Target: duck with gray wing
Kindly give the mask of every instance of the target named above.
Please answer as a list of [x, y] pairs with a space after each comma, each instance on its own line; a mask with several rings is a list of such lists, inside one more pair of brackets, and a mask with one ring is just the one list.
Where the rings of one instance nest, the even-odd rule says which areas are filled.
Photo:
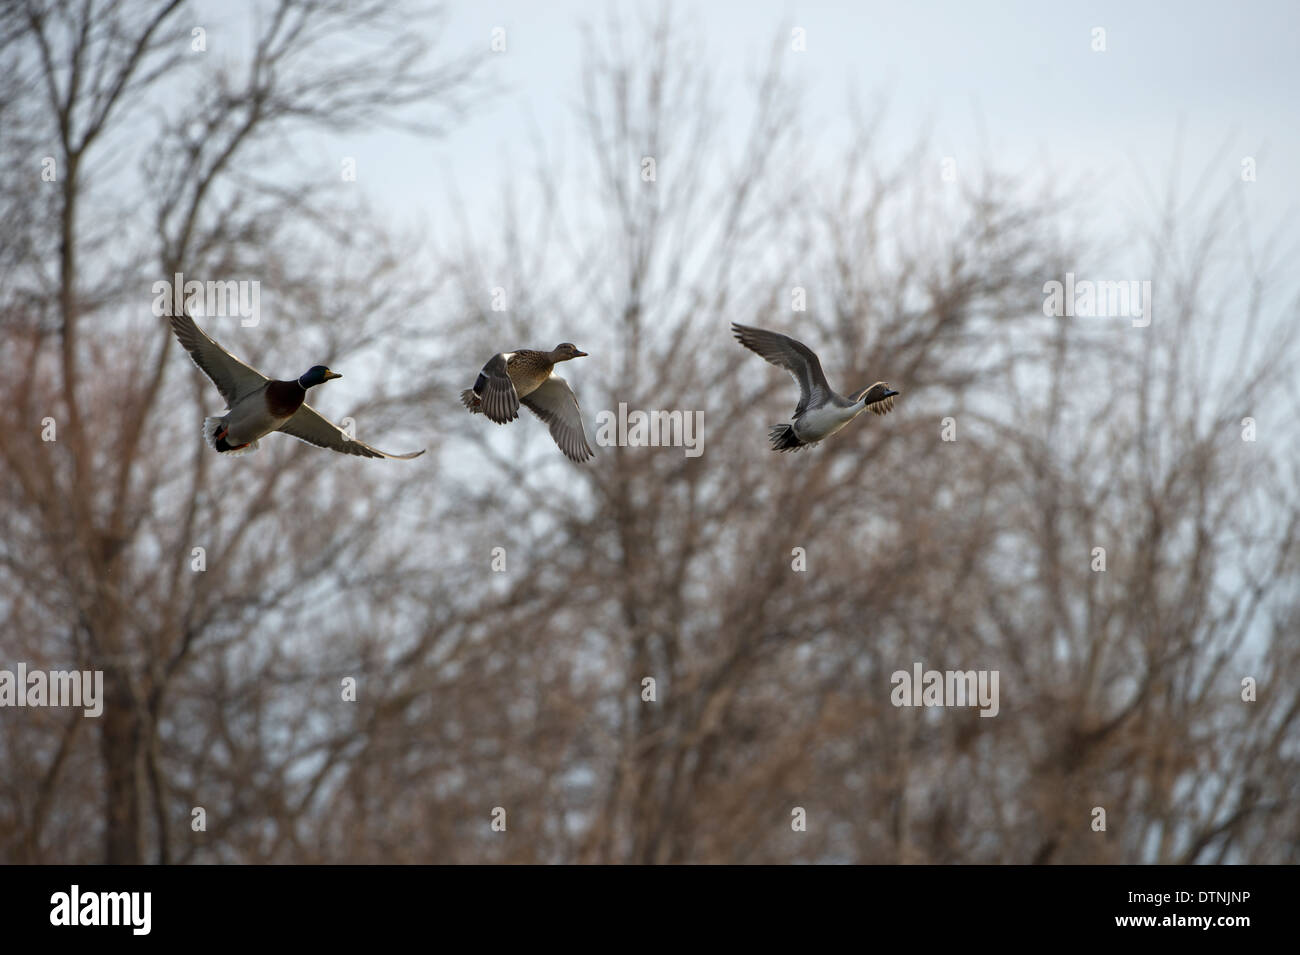
[[236, 455], [257, 451], [260, 437], [279, 431], [320, 447], [347, 454], [370, 458], [410, 459], [423, 454], [424, 450], [403, 454], [389, 454], [352, 438], [305, 402], [306, 393], [311, 388], [342, 376], [321, 365], [314, 366], [295, 380], [272, 380], [232, 355], [200, 329], [189, 315], [183, 313], [169, 317], [172, 330], [194, 362], [213, 382], [228, 405], [226, 414], [205, 418], [203, 432], [205, 441], [218, 452]]
[[773, 426], [768, 433], [772, 449], [779, 452], [794, 451], [814, 445], [837, 432], [865, 410], [881, 416], [893, 409], [895, 398], [901, 393], [882, 381], [846, 397], [837, 393], [829, 386], [817, 355], [804, 344], [786, 335], [732, 322], [732, 329], [738, 341], [770, 363], [790, 372], [800, 387], [801, 397], [790, 423]]
[[572, 390], [564, 378], [553, 373], [555, 364], [588, 355], [570, 343], [561, 343], [550, 351], [523, 349], [494, 355], [482, 368], [473, 387], [460, 392], [461, 401], [472, 414], [481, 413], [499, 425], [517, 419], [521, 402], [548, 425], [551, 436], [562, 452], [573, 461], [581, 463], [594, 456], [586, 438], [579, 405]]

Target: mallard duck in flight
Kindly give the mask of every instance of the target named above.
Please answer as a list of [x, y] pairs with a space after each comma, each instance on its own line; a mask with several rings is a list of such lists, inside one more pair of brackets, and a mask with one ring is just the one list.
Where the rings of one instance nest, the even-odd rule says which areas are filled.
[[594, 456], [585, 436], [580, 407], [572, 390], [564, 379], [554, 374], [554, 364], [588, 355], [570, 343], [561, 343], [549, 352], [525, 349], [494, 355], [482, 368], [473, 387], [460, 392], [462, 403], [474, 414], [482, 413], [495, 423], [504, 424], [516, 419], [521, 402], [548, 425], [552, 438], [563, 453], [572, 460], [580, 463]]
[[189, 315], [183, 313], [169, 317], [172, 330], [195, 363], [212, 381], [227, 403], [225, 415], [205, 418], [203, 430], [205, 441], [218, 452], [235, 454], [250, 453], [258, 449], [258, 439], [274, 431], [284, 432], [305, 442], [342, 453], [371, 458], [411, 459], [423, 454], [424, 450], [403, 454], [389, 454], [352, 438], [305, 402], [306, 393], [311, 388], [342, 376], [321, 365], [314, 366], [295, 380], [273, 380], [236, 358], [200, 329]]

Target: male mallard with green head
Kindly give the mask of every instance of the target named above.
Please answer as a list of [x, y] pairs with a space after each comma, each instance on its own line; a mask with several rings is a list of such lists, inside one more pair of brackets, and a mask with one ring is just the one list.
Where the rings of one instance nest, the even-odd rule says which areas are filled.
[[732, 330], [740, 343], [769, 362], [790, 372], [800, 386], [801, 396], [790, 424], [773, 425], [769, 432], [772, 449], [780, 452], [795, 451], [815, 444], [837, 432], [865, 410], [881, 416], [893, 409], [895, 397], [901, 393], [891, 388], [887, 382], [879, 382], [848, 397], [839, 395], [829, 386], [817, 355], [804, 344], [786, 335], [732, 322]]
[[308, 389], [343, 376], [317, 364], [295, 380], [272, 380], [232, 355], [200, 329], [188, 314], [182, 313], [169, 318], [173, 332], [196, 364], [213, 382], [227, 403], [225, 415], [205, 418], [203, 432], [206, 442], [218, 452], [236, 454], [249, 453], [258, 449], [258, 439], [274, 431], [281, 431], [305, 442], [342, 453], [371, 458], [411, 459], [423, 454], [424, 450], [403, 454], [388, 454], [350, 437], [304, 402]]
[[505, 424], [517, 418], [520, 404], [524, 404], [549, 426], [551, 436], [562, 452], [573, 461], [582, 462], [592, 457], [593, 453], [586, 439], [578, 402], [567, 382], [553, 372], [555, 363], [588, 356], [570, 343], [562, 343], [550, 352], [525, 349], [494, 355], [482, 368], [473, 387], [461, 392], [461, 400], [471, 413], [483, 413], [494, 423]]

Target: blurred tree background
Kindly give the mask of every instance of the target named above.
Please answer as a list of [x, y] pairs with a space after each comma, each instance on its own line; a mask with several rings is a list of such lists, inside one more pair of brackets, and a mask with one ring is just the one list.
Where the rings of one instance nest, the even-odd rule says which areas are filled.
[[[438, 241], [398, 234], [334, 179], [285, 176], [284, 154], [307, 137], [381, 126], [454, 139], [457, 117], [493, 92], [476, 53], [430, 47], [440, 18], [384, 3], [279, 0], [256, 17], [246, 62], [197, 58], [184, 2], [65, 5], [21, 0], [0, 19], [0, 481], [0, 667], [103, 670], [106, 702], [100, 719], [61, 709], [0, 709], [0, 862], [170, 862], [1300, 862], [1300, 855], [1297, 303], [1285, 295], [1286, 236], [1252, 240], [1229, 193], [1168, 182], [1119, 252], [1124, 274], [1151, 278], [1157, 304], [1152, 324], [1043, 316], [1043, 283], [1108, 261], [1066, 182], [996, 163], [943, 184], [923, 134], [903, 157], [881, 149], [880, 111], [853, 112], [851, 140], [832, 148], [814, 137], [778, 44], [748, 90], [722, 89], [699, 37], [668, 14], [606, 26], [573, 71], [584, 140], [568, 165], [536, 141], [486, 225], [449, 203], [449, 227]], [[431, 449], [413, 464], [349, 459], [274, 436], [251, 458], [218, 458], [199, 441], [200, 423], [221, 401], [151, 310], [153, 282], [186, 277], [260, 280], [267, 320], [198, 319], [219, 342], [276, 377], [322, 361], [349, 374], [312, 401], [380, 447]], [[591, 353], [568, 370], [593, 437], [596, 412], [619, 407], [703, 411], [705, 449], [602, 447], [586, 466], [571, 465], [532, 419], [500, 430], [464, 413], [455, 397], [491, 353], [564, 340]], [[794, 406], [793, 384], [730, 339], [730, 320], [787, 331], [814, 347], [841, 392], [885, 378], [904, 392], [891, 416], [860, 421], [812, 452], [775, 456], [764, 437]], [[889, 675], [917, 661], [929, 668], [1000, 671], [1000, 711], [894, 708]], [[743, 138], [723, 133], [721, 115], [744, 115]], [[807, 809], [807, 832], [791, 831], [792, 808]], [[807, 289], [808, 311], [792, 310], [792, 288]]]

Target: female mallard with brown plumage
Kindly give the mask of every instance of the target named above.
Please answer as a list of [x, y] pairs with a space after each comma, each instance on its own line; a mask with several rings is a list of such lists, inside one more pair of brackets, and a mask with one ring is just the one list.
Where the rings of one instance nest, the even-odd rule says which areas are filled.
[[483, 366], [472, 389], [461, 391], [461, 400], [471, 413], [482, 413], [495, 423], [504, 424], [516, 419], [521, 402], [548, 425], [551, 436], [562, 452], [573, 461], [582, 462], [592, 457], [593, 453], [586, 439], [579, 405], [568, 383], [553, 372], [555, 363], [588, 356], [570, 343], [561, 343], [550, 351], [524, 349], [495, 355]]

